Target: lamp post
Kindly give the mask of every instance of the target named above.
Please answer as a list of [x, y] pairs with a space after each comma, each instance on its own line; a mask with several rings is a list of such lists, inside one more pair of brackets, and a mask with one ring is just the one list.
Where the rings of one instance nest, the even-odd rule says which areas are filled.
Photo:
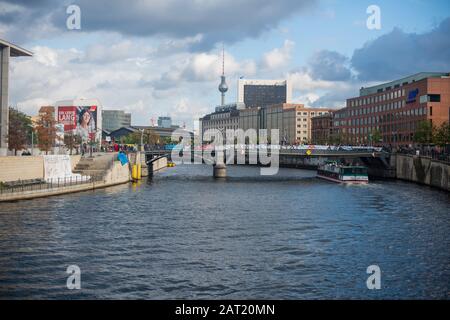
[[27, 125], [31, 128], [31, 155], [33, 155], [34, 145], [34, 126], [30, 124]]
[[144, 129], [140, 129], [141, 133], [140, 142], [140, 151], [144, 151], [143, 148], [143, 139]]

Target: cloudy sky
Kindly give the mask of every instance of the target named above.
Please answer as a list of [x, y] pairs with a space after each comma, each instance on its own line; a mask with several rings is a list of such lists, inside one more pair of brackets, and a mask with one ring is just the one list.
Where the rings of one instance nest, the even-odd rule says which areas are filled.
[[[10, 83], [10, 103], [29, 114], [35, 114], [41, 105], [52, 105], [56, 100], [79, 98], [99, 98], [106, 109], [123, 109], [132, 112], [132, 124], [144, 125], [160, 116], [170, 115], [176, 123], [193, 127], [193, 120], [212, 110], [221, 101], [217, 88], [221, 71], [221, 47], [225, 45], [226, 73], [229, 90], [226, 98], [229, 103], [236, 99], [237, 78], [290, 79], [294, 87], [293, 97], [296, 102], [318, 107], [342, 107], [346, 98], [356, 96], [360, 87], [391, 80], [422, 71], [450, 71], [450, 0], [369, 0], [226, 0], [70, 0], [0, 0], [0, 37], [34, 52], [33, 58], [14, 58], [11, 64]], [[67, 15], [66, 10], [73, 3], [81, 8], [81, 30], [69, 30], [66, 25]], [[368, 6], [374, 4], [381, 8], [381, 30], [369, 30], [366, 25]]]

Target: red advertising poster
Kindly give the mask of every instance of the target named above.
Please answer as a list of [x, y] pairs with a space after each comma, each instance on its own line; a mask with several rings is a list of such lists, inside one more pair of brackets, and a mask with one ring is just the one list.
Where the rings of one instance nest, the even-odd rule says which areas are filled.
[[76, 135], [80, 136], [83, 142], [91, 141], [95, 140], [95, 136], [97, 128], [97, 106], [58, 106], [58, 123], [64, 125], [64, 132], [71, 132]]
[[76, 129], [77, 125], [77, 107], [73, 106], [59, 106], [58, 109], [58, 123], [63, 124], [64, 126], [64, 131], [70, 131]]

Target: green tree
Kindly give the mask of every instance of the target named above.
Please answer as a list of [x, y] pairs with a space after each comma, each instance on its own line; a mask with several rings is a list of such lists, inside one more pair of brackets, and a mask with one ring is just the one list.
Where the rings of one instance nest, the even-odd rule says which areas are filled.
[[68, 132], [64, 134], [64, 143], [66, 146], [70, 151], [70, 155], [72, 155], [72, 150], [75, 149], [80, 146], [82, 141], [80, 136], [75, 134], [72, 132]]
[[26, 148], [29, 140], [31, 143], [31, 130], [32, 130], [30, 117], [23, 113], [15, 109], [10, 107], [9, 110], [9, 117], [8, 140], [8, 145], [9, 150], [14, 151], [15, 156], [18, 150], [22, 150]]
[[414, 135], [414, 142], [422, 144], [429, 144], [433, 142], [433, 136], [435, 131], [435, 127], [428, 121], [423, 121], [419, 122], [418, 126]]
[[155, 145], [159, 143], [161, 139], [160, 135], [155, 132], [154, 130], [150, 129], [145, 129], [143, 133], [143, 142], [144, 144]]
[[343, 140], [343, 134], [339, 132], [334, 132], [329, 136], [330, 144], [334, 145], [338, 145], [342, 144]]
[[161, 138], [154, 130], [150, 129], [144, 129], [144, 131], [139, 131], [133, 132], [124, 137], [121, 138], [121, 143], [130, 144], [135, 144], [140, 145], [141, 141], [141, 137], [142, 139], [142, 143], [145, 144], [155, 145], [161, 142], [161, 140], [168, 141], [170, 142], [170, 136], [166, 139], [161, 139]]
[[173, 143], [171, 139], [171, 137], [161, 137], [160, 142], [164, 144], [169, 144]]
[[448, 122], [444, 122], [435, 130], [433, 138], [433, 142], [438, 145], [442, 147], [448, 144], [450, 144], [450, 126]]
[[382, 136], [380, 131], [378, 130], [374, 130], [372, 133], [372, 142], [373, 144], [377, 144], [381, 142], [382, 142]]
[[121, 138], [120, 140], [122, 144], [138, 144], [140, 140], [140, 132], [135, 132], [128, 134], [128, 135]]

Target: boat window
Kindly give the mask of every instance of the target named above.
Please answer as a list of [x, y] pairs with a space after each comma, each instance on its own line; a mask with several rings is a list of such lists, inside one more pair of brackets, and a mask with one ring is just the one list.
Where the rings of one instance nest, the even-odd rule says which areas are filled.
[[363, 167], [352, 167], [348, 168], [343, 168], [343, 174], [349, 175], [362, 174], [367, 174], [367, 169]]

